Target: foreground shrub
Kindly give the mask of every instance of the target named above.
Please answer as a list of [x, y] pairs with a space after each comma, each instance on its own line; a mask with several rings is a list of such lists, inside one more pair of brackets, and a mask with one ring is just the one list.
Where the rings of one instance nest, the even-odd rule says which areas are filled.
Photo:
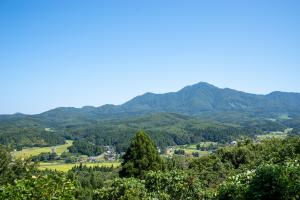
[[203, 190], [199, 180], [195, 177], [191, 176], [183, 171], [174, 170], [165, 172], [161, 171], [154, 172], [150, 172], [145, 175], [143, 180], [132, 178], [115, 179], [110, 187], [106, 187], [95, 191], [94, 199], [101, 200], [132, 200], [148, 199], [165, 200], [177, 200], [200, 199], [207, 199], [211, 196]]
[[297, 161], [283, 165], [268, 164], [260, 166], [254, 171], [249, 171], [246, 173], [240, 174], [229, 179], [219, 188], [218, 197], [220, 199], [250, 200], [251, 199], [264, 200], [268, 199], [277, 200], [300, 199], [300, 169], [299, 165]]
[[94, 195], [94, 199], [105, 200], [140, 200], [147, 199], [148, 195], [144, 185], [139, 179], [131, 178], [126, 178], [122, 179], [119, 178], [115, 179], [110, 187], [108, 187], [96, 190]]
[[200, 182], [195, 177], [191, 176], [190, 176], [186, 173], [182, 171], [178, 171], [172, 170], [174, 171], [164, 172], [151, 172], [146, 175], [145, 180], [145, 185], [149, 192], [165, 194], [166, 198], [168, 196], [169, 199], [201, 199], [203, 195], [202, 190], [202, 188]]
[[75, 189], [74, 185], [71, 181], [67, 179], [61, 174], [48, 174], [50, 175], [41, 176], [37, 177], [33, 176], [31, 178], [27, 178], [15, 181], [15, 183], [6, 185], [0, 186], [0, 199], [3, 200], [42, 200], [57, 199], [61, 200], [70, 199], [74, 199], [74, 195]]

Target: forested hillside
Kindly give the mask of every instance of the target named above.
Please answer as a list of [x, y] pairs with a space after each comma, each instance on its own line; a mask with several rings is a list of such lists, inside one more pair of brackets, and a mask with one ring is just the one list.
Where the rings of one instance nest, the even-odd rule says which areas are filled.
[[67, 200], [71, 199], [100, 200], [134, 199], [138, 200], [143, 199], [178, 200], [193, 199], [220, 200], [225, 199], [229, 200], [266, 199], [299, 199], [300, 193], [300, 170], [299, 166], [300, 146], [299, 137], [288, 137], [284, 139], [269, 139], [258, 142], [247, 140], [240, 141], [234, 145], [220, 148], [210, 155], [197, 158], [187, 158], [180, 156], [175, 156], [168, 158], [159, 155], [151, 138], [144, 132], [139, 132], [133, 138], [124, 156], [121, 168], [103, 167], [90, 168], [82, 165], [75, 167], [67, 173], [61, 173], [54, 171], [39, 171], [33, 163], [22, 160], [13, 160], [5, 148], [0, 147], [0, 199], [7, 200], [52, 199], [58, 199]]
[[167, 146], [197, 143], [203, 141], [209, 141], [223, 143], [228, 143], [234, 140], [247, 137], [254, 138], [255, 135], [262, 134], [266, 131], [282, 131], [286, 128], [296, 126], [297, 123], [276, 122], [268, 120], [251, 119], [247, 118], [246, 122], [238, 124], [233, 124], [225, 121], [221, 122], [211, 119], [193, 117], [185, 115], [170, 113], [160, 113], [137, 117], [131, 117], [126, 119], [103, 121], [89, 121], [84, 123], [73, 121], [72, 123], [66, 122], [59, 125], [55, 126], [49, 130], [45, 124], [35, 120], [26, 120], [22, 122], [23, 118], [15, 121], [2, 121], [0, 128], [0, 144], [7, 145], [16, 148], [35, 146], [51, 146], [59, 144], [63, 144], [66, 139], [79, 140], [84, 139], [98, 145], [112, 145], [116, 147], [118, 152], [122, 152], [127, 148], [130, 139], [135, 132], [142, 129], [147, 131], [151, 136], [159, 147], [164, 148]]
[[148, 93], [137, 97], [119, 106], [107, 105], [99, 107], [67, 108], [58, 108], [36, 115], [25, 115], [21, 114], [9, 115], [0, 115], [0, 144], [8, 145], [14, 148], [20, 148], [26, 146], [50, 146], [63, 143], [67, 139], [77, 140], [84, 138], [97, 145], [115, 145], [119, 151], [123, 151], [128, 145], [129, 140], [133, 133], [142, 129], [146, 130], [161, 148], [170, 145], [196, 143], [200, 141], [215, 141], [224, 143], [244, 137], [252, 137], [257, 134], [270, 131], [282, 131], [287, 128], [293, 128], [293, 134], [299, 134], [300, 104], [300, 94], [294, 93], [274, 92], [268, 95], [258, 95], [245, 93], [230, 89], [221, 89], [206, 83], [199, 83], [184, 88], [176, 92], [161, 94]]

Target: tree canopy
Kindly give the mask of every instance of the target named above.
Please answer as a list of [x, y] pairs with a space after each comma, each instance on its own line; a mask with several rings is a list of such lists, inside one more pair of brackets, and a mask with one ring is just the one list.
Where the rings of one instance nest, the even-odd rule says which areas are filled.
[[144, 176], [147, 171], [154, 171], [161, 170], [163, 166], [162, 161], [160, 157], [157, 149], [150, 137], [143, 131], [139, 131], [132, 140], [128, 149], [127, 149], [126, 153], [123, 158], [124, 160], [122, 164], [122, 168], [120, 172], [120, 176], [123, 177], [140, 177]]

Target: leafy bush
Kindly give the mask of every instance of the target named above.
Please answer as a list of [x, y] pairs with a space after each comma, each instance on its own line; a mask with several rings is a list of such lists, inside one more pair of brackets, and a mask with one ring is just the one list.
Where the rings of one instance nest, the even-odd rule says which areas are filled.
[[189, 199], [200, 199], [203, 195], [203, 191], [202, 186], [199, 180], [192, 176], [189, 176], [186, 172], [182, 171], [174, 171], [162, 172], [152, 172], [148, 173], [145, 177], [145, 186], [150, 193], [164, 194], [165, 198], [172, 199], [180, 200]]
[[218, 199], [223, 200], [244, 200], [246, 195], [249, 188], [249, 184], [254, 175], [254, 171], [248, 171], [243, 173], [242, 173], [232, 177], [229, 177], [226, 182], [221, 185], [218, 192]]
[[140, 180], [133, 178], [127, 178], [122, 179], [118, 178], [119, 179], [115, 179], [110, 187], [108, 187], [96, 190], [94, 195], [94, 199], [105, 200], [144, 200], [148, 199], [148, 196], [147, 191], [144, 185]]
[[7, 200], [41, 200], [58, 199], [63, 200], [68, 199], [75, 199], [74, 194], [75, 188], [73, 182], [67, 179], [61, 174], [47, 174], [49, 175], [39, 176], [38, 177], [34, 176], [15, 181], [15, 183], [13, 184], [4, 185], [0, 187], [0, 199]]
[[213, 188], [225, 180], [229, 173], [233, 172], [232, 166], [226, 162], [225, 163], [221, 162], [221, 160], [218, 156], [214, 155], [209, 155], [211, 156], [204, 156], [197, 159], [195, 159], [190, 163], [189, 168], [190, 171], [201, 180], [202, 184], [206, 187], [211, 187]]
[[238, 175], [228, 179], [225, 183], [220, 186], [218, 193], [218, 199], [229, 199], [248, 200], [255, 199], [260, 200], [269, 199], [275, 200], [296, 199], [300, 199], [300, 167], [298, 161], [297, 161], [283, 165], [269, 164], [260, 166], [254, 171], [250, 171]]
[[14, 182], [14, 180], [19, 179], [26, 177], [29, 177], [33, 174], [36, 169], [36, 165], [29, 160], [19, 160], [21, 159], [12, 160], [12, 158], [10, 154], [7, 150], [6, 148], [0, 146], [0, 185]]
[[150, 172], [145, 175], [143, 180], [132, 178], [115, 179], [111, 186], [96, 190], [95, 193], [94, 199], [108, 200], [125, 199], [131, 200], [132, 199], [149, 199], [172, 200], [199, 199], [201, 199], [208, 196], [202, 188], [199, 180], [194, 177], [190, 176], [183, 171], [170, 171], [166, 172], [159, 171], [155, 172]]

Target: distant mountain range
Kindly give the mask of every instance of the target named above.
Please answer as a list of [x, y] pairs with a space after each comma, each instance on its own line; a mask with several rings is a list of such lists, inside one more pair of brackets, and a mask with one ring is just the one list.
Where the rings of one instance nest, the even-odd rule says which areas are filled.
[[[247, 93], [227, 88], [223, 89], [214, 86], [204, 82], [185, 87], [177, 92], [173, 92], [162, 94], [146, 93], [131, 100], [121, 105], [106, 105], [98, 107], [87, 106], [82, 108], [64, 107], [57, 108], [31, 117], [45, 119], [54, 122], [60, 122], [74, 119], [81, 120], [97, 120], [118, 119], [126, 117], [139, 116], [152, 113], [175, 113], [193, 116], [203, 116], [210, 117], [217, 116], [221, 114], [232, 113], [237, 113], [249, 116], [272, 118], [295, 116], [300, 116], [300, 93], [275, 92], [265, 95], [260, 95]], [[16, 114], [14, 115], [1, 115], [0, 120], [6, 118], [23, 117], [27, 115]]]
[[54, 120], [64, 120], [75, 117], [77, 118], [99, 120], [121, 118], [131, 116], [138, 116], [151, 113], [159, 113], [163, 112], [183, 114], [193, 116], [205, 116], [212, 117], [221, 113], [233, 112], [257, 117], [258, 116], [273, 118], [277, 118], [281, 116], [287, 116], [300, 115], [300, 93], [274, 92], [267, 95], [259, 95], [242, 92], [227, 88], [223, 89], [214, 86], [203, 82], [190, 86], [185, 87], [177, 92], [173, 92], [162, 94], [147, 93], [136, 97], [129, 101], [121, 105], [106, 105], [99, 107], [67, 108], [59, 108], [40, 114], [41, 117]]
[[[12, 115], [0, 115], [0, 144], [10, 145], [16, 148], [26, 146], [51, 145], [63, 143], [65, 139], [84, 139], [100, 145], [115, 145], [120, 151], [126, 148], [132, 135], [137, 131], [142, 129], [146, 130], [159, 146], [194, 143], [201, 141], [212, 141], [224, 143], [242, 137], [253, 137], [257, 134], [272, 131], [282, 131], [288, 128], [292, 128], [294, 133], [300, 134], [300, 93], [275, 92], [265, 95], [250, 94], [226, 88], [222, 89], [206, 83], [201, 82], [194, 85], [185, 87], [177, 92], [173, 92], [162, 94], [147, 93], [136, 97], [121, 105], [106, 105], [98, 107], [87, 106], [81, 108], [61, 107], [36, 115], [25, 115], [20, 113]], [[46, 130], [55, 130], [50, 132]]]

